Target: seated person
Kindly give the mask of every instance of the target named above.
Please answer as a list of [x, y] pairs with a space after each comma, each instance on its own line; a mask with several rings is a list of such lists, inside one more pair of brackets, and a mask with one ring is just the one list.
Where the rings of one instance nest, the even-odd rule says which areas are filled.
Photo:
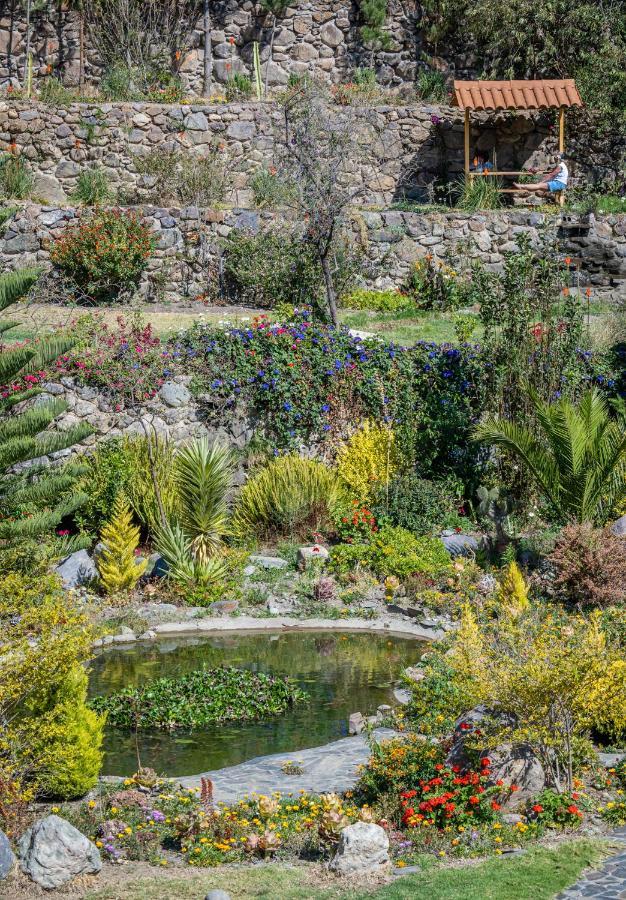
[[472, 168], [471, 166], [471, 171], [481, 173], [493, 170], [493, 166], [489, 159], [488, 151], [479, 151], [474, 158]]
[[555, 193], [563, 191], [567, 186], [569, 175], [569, 171], [565, 161], [565, 155], [560, 152], [557, 156], [557, 166], [539, 182], [535, 184], [527, 184], [513, 183], [516, 189], [540, 193]]

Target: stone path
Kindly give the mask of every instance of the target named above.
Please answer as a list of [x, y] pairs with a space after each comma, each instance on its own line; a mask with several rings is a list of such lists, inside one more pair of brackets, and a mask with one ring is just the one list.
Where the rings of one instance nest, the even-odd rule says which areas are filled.
[[604, 900], [626, 900], [626, 826], [614, 831], [610, 838], [623, 845], [624, 849], [607, 859], [601, 867], [587, 872], [576, 884], [559, 894], [556, 900], [587, 900], [587, 898], [596, 898]]
[[[370, 755], [370, 750], [364, 734], [341, 739], [323, 746], [294, 752], [269, 755], [258, 757], [241, 764], [202, 774], [213, 782], [215, 801], [233, 802], [254, 791], [260, 794], [270, 794], [275, 791], [283, 793], [297, 793], [301, 790], [316, 793], [343, 792], [353, 787], [358, 778], [357, 766], [366, 762]], [[297, 763], [303, 771], [301, 775], [288, 775], [283, 772], [281, 766], [288, 761]], [[199, 787], [202, 775], [179, 778], [175, 780], [186, 787]], [[391, 729], [375, 729], [374, 734], [377, 739], [388, 738], [395, 734]]]

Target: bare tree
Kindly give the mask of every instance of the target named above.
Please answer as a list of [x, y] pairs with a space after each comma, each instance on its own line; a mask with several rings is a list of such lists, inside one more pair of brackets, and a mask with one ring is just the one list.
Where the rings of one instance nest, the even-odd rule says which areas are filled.
[[283, 136], [277, 148], [277, 161], [280, 179], [290, 187], [286, 195], [305, 225], [304, 240], [314, 251], [323, 273], [328, 311], [333, 324], [338, 324], [336, 275], [338, 241], [349, 210], [363, 189], [361, 179], [356, 179], [361, 186], [352, 188], [350, 174], [358, 163], [360, 152], [359, 134], [363, 132], [363, 125], [373, 129], [373, 123], [367, 121], [365, 114], [361, 111], [362, 122], [357, 122], [354, 110], [346, 107], [339, 113], [331, 111], [325, 91], [321, 85], [305, 80], [302, 85], [290, 93], [283, 105]]
[[189, 42], [190, 34], [198, 20], [199, 10], [194, 0], [84, 0], [85, 18], [94, 43], [106, 68], [122, 62], [130, 69], [141, 74], [148, 73], [154, 64], [166, 61], [169, 66]]

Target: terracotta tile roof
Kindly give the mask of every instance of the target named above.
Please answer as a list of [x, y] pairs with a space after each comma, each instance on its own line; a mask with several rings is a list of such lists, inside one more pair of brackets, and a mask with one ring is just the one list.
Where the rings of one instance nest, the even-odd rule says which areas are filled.
[[474, 110], [496, 110], [503, 109], [524, 110], [578, 106], [583, 106], [582, 101], [573, 79], [560, 80], [454, 81], [453, 105]]

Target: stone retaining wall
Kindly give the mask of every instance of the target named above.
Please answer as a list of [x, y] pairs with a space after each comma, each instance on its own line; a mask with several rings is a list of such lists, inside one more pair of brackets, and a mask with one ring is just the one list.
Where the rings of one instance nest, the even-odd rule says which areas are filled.
[[[160, 199], [149, 196], [151, 177], [138, 174], [134, 160], [154, 152], [173, 151], [206, 156], [208, 145], [222, 147], [229, 191], [226, 202], [244, 206], [251, 204], [250, 176], [260, 168], [272, 166], [276, 136], [283, 133], [282, 109], [273, 103], [196, 104], [191, 105], [74, 103], [62, 108], [36, 102], [0, 100], [0, 150], [22, 154], [37, 177], [35, 193], [42, 200], [59, 204], [67, 201], [83, 169], [102, 169], [112, 187], [120, 189], [124, 203]], [[331, 106], [329, 115], [351, 116], [358, 139], [349, 169], [350, 186], [357, 191], [359, 204], [384, 205], [401, 198], [428, 199], [428, 187], [437, 179], [456, 179], [463, 171], [463, 125], [461, 111], [450, 107], [388, 105], [347, 110]], [[475, 122], [472, 148], [497, 148], [497, 164], [508, 169], [529, 165], [543, 169], [556, 145], [551, 113], [531, 118], [497, 115], [486, 128]]]
[[[520, 235], [526, 235], [535, 244], [545, 236], [554, 236], [559, 240], [562, 253], [581, 260], [581, 286], [589, 285], [615, 297], [626, 297], [626, 215], [582, 218], [576, 216], [571, 222], [556, 216], [530, 212], [498, 212], [471, 214], [458, 212], [422, 214], [389, 210], [379, 212], [361, 210], [352, 214], [353, 240], [359, 243], [366, 257], [365, 276], [369, 283], [378, 286], [399, 286], [404, 280], [413, 262], [429, 253], [463, 269], [475, 258], [496, 269], [502, 265], [505, 252], [517, 250]], [[141, 286], [142, 294], [149, 300], [218, 295], [220, 291], [220, 258], [223, 251], [223, 240], [233, 228], [245, 228], [254, 231], [276, 223], [275, 214], [244, 209], [210, 210], [194, 208], [159, 208], [147, 206], [137, 210], [154, 232], [155, 249]], [[49, 266], [49, 249], [65, 228], [76, 223], [78, 214], [73, 208], [56, 208], [27, 204], [20, 209], [7, 225], [0, 242], [0, 268], [14, 268], [33, 263]]]
[[[364, 47], [358, 31], [363, 24], [357, 0], [295, 0], [278, 21], [271, 62], [267, 73], [269, 86], [284, 85], [291, 73], [310, 73], [336, 83], [359, 66], [372, 64], [371, 54]], [[235, 72], [252, 73], [253, 42], [259, 42], [263, 79], [265, 80], [273, 18], [267, 15], [251, 0], [211, 0], [213, 76], [218, 88]], [[54, 8], [34, 9], [32, 47], [35, 75], [44, 76], [51, 71], [68, 86], [78, 85], [80, 78], [79, 18], [75, 12], [55, 3]], [[388, 31], [391, 38], [390, 49], [375, 53], [373, 59], [379, 81], [384, 84], [397, 84], [414, 78], [418, 66], [419, 28], [419, 5], [417, 0], [389, 0]], [[0, 7], [0, 83], [22, 84], [26, 49], [26, 26], [23, 4], [18, 0], [5, 0]], [[201, 95], [204, 63], [204, 36], [202, 30], [202, 6], [199, 2], [197, 20], [190, 23], [182, 39], [180, 58], [173, 62], [187, 90]], [[86, 84], [98, 82], [102, 67], [95, 41], [86, 29]]]

